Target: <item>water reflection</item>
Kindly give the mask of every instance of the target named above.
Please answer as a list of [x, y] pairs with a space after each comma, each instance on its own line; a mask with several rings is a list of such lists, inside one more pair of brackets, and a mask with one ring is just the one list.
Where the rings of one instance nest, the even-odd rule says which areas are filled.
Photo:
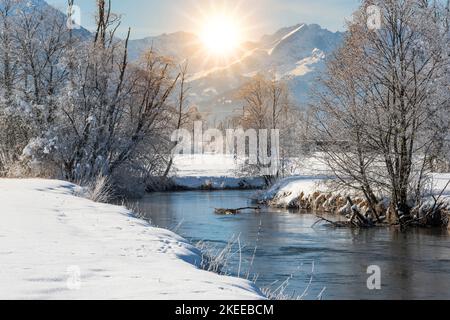
[[[239, 235], [242, 243], [246, 246], [243, 252], [245, 261], [251, 261], [256, 246], [256, 256], [250, 272], [259, 275], [258, 285], [264, 287], [278, 280], [282, 282], [292, 275], [295, 275], [290, 281], [289, 290], [299, 295], [306, 289], [311, 276], [312, 262], [314, 262], [313, 282], [309, 289], [306, 298], [313, 299], [326, 287], [324, 299], [450, 299], [450, 241], [449, 232], [442, 230], [412, 230], [406, 234], [390, 229], [357, 230], [334, 229], [319, 225], [311, 228], [316, 220], [314, 215], [268, 209], [258, 213], [251, 212], [236, 216], [218, 216], [214, 214], [214, 208], [232, 208], [250, 205], [249, 199], [252, 191], [222, 191], [218, 192], [181, 192], [152, 194], [134, 204], [151, 219], [154, 225], [171, 229], [179, 226], [177, 233], [193, 241], [203, 240], [224, 246], [232, 236]], [[382, 290], [378, 291], [367, 290], [367, 268], [371, 265], [379, 265], [382, 271]]]

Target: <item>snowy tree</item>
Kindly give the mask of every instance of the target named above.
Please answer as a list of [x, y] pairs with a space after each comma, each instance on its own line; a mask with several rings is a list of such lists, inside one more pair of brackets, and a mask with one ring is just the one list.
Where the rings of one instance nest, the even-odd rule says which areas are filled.
[[[114, 35], [120, 23], [120, 16], [112, 12], [111, 1], [97, 0], [96, 28], [94, 34], [68, 29], [66, 16], [49, 6], [37, 6], [24, 0], [2, 0], [0, 4], [0, 81], [2, 85], [0, 95], [0, 172], [4, 175], [11, 175], [11, 169], [15, 166], [22, 168], [22, 173], [42, 176], [62, 178], [72, 181], [88, 183], [100, 176], [112, 177], [115, 183], [121, 174], [143, 178], [152, 175], [163, 175], [169, 166], [171, 143], [169, 139], [171, 131], [182, 125], [184, 118], [184, 101], [176, 103], [175, 90], [179, 81], [184, 85], [187, 71], [179, 70], [171, 60], [161, 56], [152, 50], [144, 55], [140, 61], [133, 63], [128, 62], [128, 35], [123, 41]], [[179, 98], [184, 99], [184, 92]]]
[[[278, 155], [281, 166], [275, 175], [266, 177], [267, 183], [271, 185], [272, 181], [285, 173], [289, 156], [295, 153], [295, 146], [300, 144], [297, 138], [299, 137], [298, 132], [299, 116], [294, 107], [290, 94], [290, 90], [284, 81], [276, 79], [275, 75], [268, 75], [258, 74], [247, 83], [243, 85], [237, 97], [243, 102], [243, 110], [242, 114], [234, 119], [233, 123], [240, 126], [245, 130], [252, 129], [257, 131], [262, 130], [279, 130], [280, 134], [279, 149], [280, 154]], [[250, 175], [258, 175], [265, 166], [259, 163], [259, 158], [257, 165], [245, 165], [242, 169], [245, 174]], [[267, 154], [271, 153], [271, 145], [275, 141], [270, 141], [267, 145], [268, 150]], [[260, 153], [260, 143], [258, 135], [257, 149]]]
[[[409, 218], [410, 210], [419, 201], [429, 167], [431, 152], [439, 140], [438, 136], [444, 127], [434, 125], [448, 106], [448, 97], [442, 94], [442, 88], [448, 88], [447, 70], [448, 66], [448, 52], [440, 40], [448, 37], [448, 31], [443, 28], [439, 17], [443, 9], [436, 4], [430, 5], [427, 1], [405, 0], [386, 0], [382, 1], [364, 1], [359, 11], [355, 13], [354, 20], [349, 26], [348, 34], [343, 46], [329, 64], [328, 75], [323, 81], [326, 89], [318, 94], [316, 114], [317, 126], [317, 141], [326, 155], [326, 162], [343, 184], [364, 193], [373, 210], [377, 200], [374, 193], [381, 191], [389, 193], [392, 207], [400, 220]], [[379, 30], [371, 30], [368, 26], [367, 6], [376, 4], [382, 13], [382, 24]]]

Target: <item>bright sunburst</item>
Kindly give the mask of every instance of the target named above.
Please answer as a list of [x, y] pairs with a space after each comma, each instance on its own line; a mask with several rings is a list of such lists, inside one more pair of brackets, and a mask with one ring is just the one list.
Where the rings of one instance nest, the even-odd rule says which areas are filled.
[[237, 19], [225, 13], [214, 13], [205, 20], [199, 35], [202, 42], [209, 53], [216, 56], [222, 56], [227, 57], [234, 53], [239, 47], [242, 41], [241, 33], [243, 32], [242, 27]]
[[196, 52], [190, 55], [190, 64], [194, 69], [199, 65], [203, 65], [202, 70], [209, 70], [225, 68], [233, 64], [239, 64], [241, 60], [249, 50], [247, 41], [253, 36], [253, 32], [260, 27], [260, 22], [256, 20], [254, 7], [250, 7], [247, 0], [185, 0], [191, 6], [183, 7], [179, 14], [188, 22], [187, 29], [197, 35], [196, 39], [192, 41], [191, 47], [196, 48]]

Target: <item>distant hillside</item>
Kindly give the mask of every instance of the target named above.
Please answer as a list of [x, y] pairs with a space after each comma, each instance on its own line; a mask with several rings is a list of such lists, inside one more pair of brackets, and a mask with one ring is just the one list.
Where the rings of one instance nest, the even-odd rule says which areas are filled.
[[228, 65], [219, 67], [205, 63], [205, 53], [199, 39], [196, 35], [185, 32], [180, 32], [131, 41], [129, 46], [131, 59], [136, 59], [146, 50], [153, 48], [162, 54], [170, 56], [179, 61], [189, 60], [190, 72], [190, 103], [197, 105], [201, 111], [211, 113], [210, 118], [219, 120], [241, 108], [240, 102], [235, 100], [236, 90], [251, 77], [260, 72], [274, 71], [278, 78], [288, 81], [297, 104], [302, 107], [307, 103], [311, 89], [315, 84], [315, 79], [323, 72], [326, 58], [341, 44], [344, 34], [339, 32], [332, 32], [317, 25], [298, 24], [294, 26], [281, 29], [273, 34], [263, 36], [259, 41], [245, 43], [245, 51], [237, 61]]

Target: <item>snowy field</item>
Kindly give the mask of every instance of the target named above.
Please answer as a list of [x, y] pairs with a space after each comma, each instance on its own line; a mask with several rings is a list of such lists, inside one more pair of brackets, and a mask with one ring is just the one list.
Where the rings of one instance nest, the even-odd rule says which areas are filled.
[[172, 179], [176, 186], [183, 189], [190, 190], [206, 189], [211, 190], [238, 189], [259, 189], [265, 186], [264, 178], [255, 177], [241, 178], [238, 171], [239, 164], [233, 156], [225, 155], [203, 154], [201, 155], [180, 155], [175, 158], [174, 162], [175, 174]]
[[175, 175], [178, 177], [203, 177], [207, 176], [212, 177], [237, 177], [237, 171], [238, 165], [233, 156], [225, 155], [204, 154], [200, 155], [179, 155], [175, 157], [174, 161]]
[[[233, 156], [216, 154], [204, 154], [200, 155], [179, 155], [175, 158], [174, 163], [175, 174], [171, 178], [177, 187], [188, 190], [205, 189], [217, 190], [230, 189], [261, 189], [265, 187], [265, 182], [263, 178], [259, 177], [240, 177], [239, 171], [240, 163]], [[326, 173], [322, 164], [318, 158], [312, 157], [291, 160], [289, 172], [286, 174], [293, 175], [319, 176]]]
[[198, 251], [181, 238], [170, 231], [153, 228], [144, 221], [133, 218], [125, 208], [95, 203], [76, 196], [80, 189], [72, 184], [60, 181], [38, 180], [14, 180], [0, 179], [1, 222], [0, 227], [0, 299], [162, 299], [167, 300], [190, 299], [263, 299], [262, 294], [254, 285], [244, 280], [221, 276], [200, 270], [195, 265], [200, 259]]
[[[177, 177], [222, 177], [235, 178], [239, 177], [239, 162], [233, 156], [217, 154], [203, 154], [199, 155], [180, 155], [176, 156], [174, 161], [175, 175]], [[317, 153], [315, 157], [304, 157], [296, 159], [291, 159], [289, 173], [291, 175], [322, 175], [327, 174], [323, 164], [320, 160], [320, 153]]]

